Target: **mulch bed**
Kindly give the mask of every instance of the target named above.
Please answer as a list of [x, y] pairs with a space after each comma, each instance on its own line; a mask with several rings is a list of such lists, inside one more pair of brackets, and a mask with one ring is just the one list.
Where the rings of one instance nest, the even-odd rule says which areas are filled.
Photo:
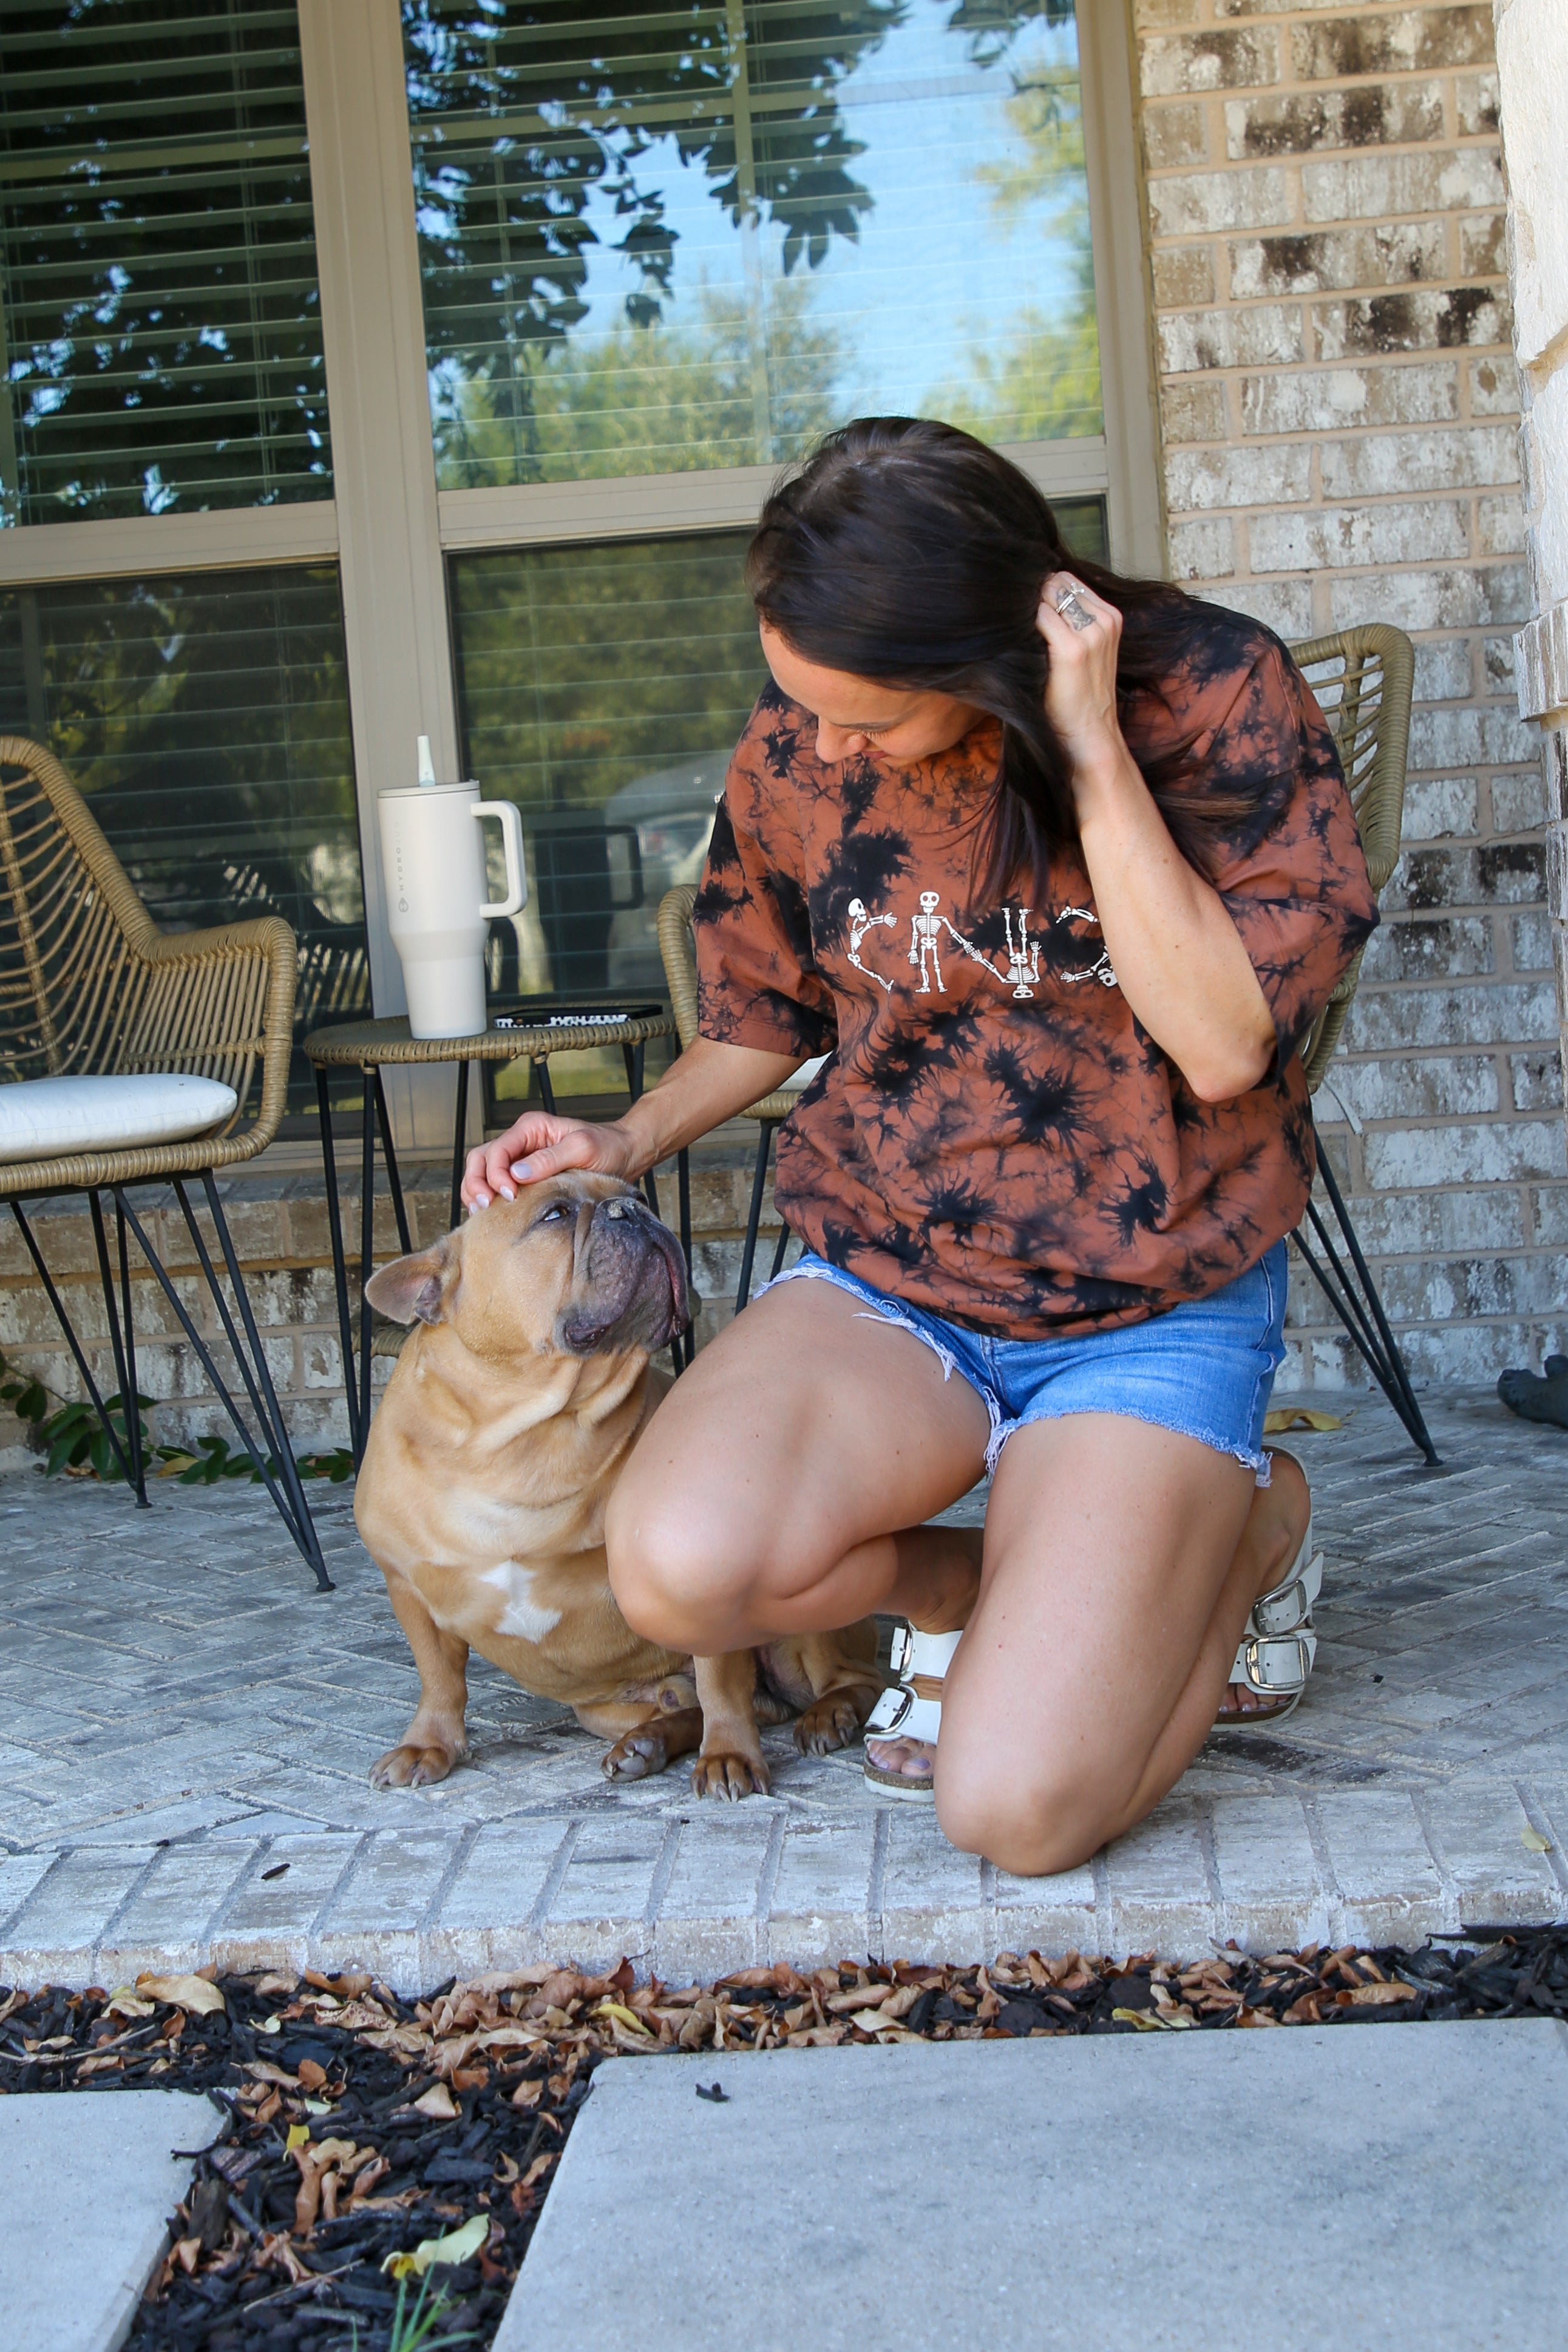
[[[674, 2050], [722, 2053], [784, 2046], [1537, 2015], [1568, 2017], [1568, 1927], [1472, 1931], [1415, 1951], [1312, 1948], [1253, 1959], [1228, 1948], [1186, 1969], [1154, 1959], [1004, 1958], [988, 1968], [850, 1965], [801, 1977], [786, 1967], [745, 1971], [709, 1987], [637, 1986], [628, 1963], [605, 1978], [543, 1968], [493, 1975], [406, 2001], [367, 1975], [142, 1978], [135, 1990], [0, 1993], [0, 2084], [5, 2090], [101, 2092], [150, 2085], [208, 2093], [221, 2134], [170, 2223], [173, 2246], [145, 2296], [128, 2343], [136, 2352], [390, 2352], [423, 2291], [423, 2321], [440, 2305], [434, 2341], [489, 2345], [594, 2069], [611, 2056]], [[413, 2262], [422, 2244], [455, 2236], [465, 2259]]]

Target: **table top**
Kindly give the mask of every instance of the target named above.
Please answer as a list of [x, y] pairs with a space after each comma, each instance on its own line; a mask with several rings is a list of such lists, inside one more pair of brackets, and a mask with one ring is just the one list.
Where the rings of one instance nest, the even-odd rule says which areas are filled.
[[500, 1028], [491, 1024], [485, 1032], [467, 1036], [413, 1039], [406, 1015], [314, 1030], [303, 1041], [304, 1055], [318, 1067], [369, 1067], [400, 1064], [435, 1064], [473, 1061], [542, 1060], [556, 1053], [635, 1045], [675, 1034], [674, 1021], [660, 1014], [619, 1022]]

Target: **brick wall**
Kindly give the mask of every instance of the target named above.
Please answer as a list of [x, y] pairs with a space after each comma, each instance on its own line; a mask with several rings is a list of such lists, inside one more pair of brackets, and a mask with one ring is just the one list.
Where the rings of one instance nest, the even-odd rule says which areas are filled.
[[[1385, 907], [1321, 1124], [1416, 1377], [1474, 1382], [1562, 1344], [1560, 1249], [1568, 1236], [1562, 1089], [1542, 863], [1545, 803], [1540, 740], [1517, 716], [1511, 635], [1528, 611], [1490, 5], [1295, 5], [1292, 0], [1134, 0], [1172, 575], [1298, 639], [1372, 618], [1396, 622], [1416, 639], [1418, 667], [1404, 852]], [[1359, 1365], [1299, 1270], [1285, 1385], [1359, 1383]]]
[[[319, 1174], [270, 1176], [253, 1169], [221, 1181], [225, 1210], [293, 1444], [302, 1454], [346, 1444], [348, 1429], [325, 1195]], [[148, 1423], [154, 1444], [186, 1444], [203, 1434], [221, 1435], [237, 1451], [237, 1440], [194, 1351], [133, 1243], [131, 1251], [140, 1392], [154, 1401]], [[704, 1345], [731, 1317], [751, 1187], [751, 1136], [741, 1146], [700, 1155], [693, 1169], [694, 1272], [699, 1298], [698, 1342]], [[39, 1203], [29, 1217], [102, 1394], [118, 1385], [85, 1199]], [[0, 1216], [0, 1351], [15, 1369], [37, 1375], [62, 1399], [83, 1393], [73, 1364], [14, 1223]], [[137, 1206], [189, 1313], [237, 1396], [235, 1368], [172, 1193], [137, 1195]], [[444, 1160], [439, 1166], [405, 1170], [405, 1202], [414, 1246], [426, 1246], [447, 1231], [450, 1173]], [[0, 1405], [0, 1476], [32, 1466], [27, 1431]], [[397, 1255], [399, 1244], [389, 1199], [377, 1200], [374, 1244], [378, 1263]], [[779, 1230], [768, 1190], [754, 1286], [766, 1279]], [[347, 1247], [357, 1249], [360, 1223], [356, 1183], [344, 1185]], [[673, 1226], [677, 1214], [674, 1163], [660, 1172], [662, 1211]], [[373, 1376], [378, 1391], [390, 1375], [391, 1360], [377, 1358]], [[198, 1213], [210, 1255], [218, 1255], [205, 1212]], [[358, 1318], [359, 1289], [350, 1276], [351, 1307]]]

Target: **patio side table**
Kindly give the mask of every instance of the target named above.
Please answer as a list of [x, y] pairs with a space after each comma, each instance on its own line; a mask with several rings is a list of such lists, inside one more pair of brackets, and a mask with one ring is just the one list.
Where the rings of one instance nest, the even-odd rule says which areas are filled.
[[[305, 1038], [302, 1049], [315, 1070], [337, 1305], [351, 1446], [356, 1466], [362, 1459], [371, 1418], [371, 1308], [363, 1290], [374, 1264], [372, 1251], [376, 1139], [378, 1134], [401, 1246], [407, 1254], [413, 1246], [381, 1071], [388, 1066], [456, 1064], [457, 1084], [451, 1177], [450, 1225], [460, 1222], [470, 1066], [476, 1062], [530, 1061], [538, 1074], [545, 1109], [556, 1109], [549, 1066], [552, 1055], [616, 1045], [622, 1047], [632, 1100], [643, 1091], [644, 1051], [649, 1040], [675, 1034], [673, 1020], [660, 1014], [622, 1021], [500, 1028], [492, 1024], [483, 1033], [457, 1038], [414, 1039], [405, 1015], [317, 1030]], [[327, 1073], [346, 1068], [359, 1069], [362, 1077], [361, 1224], [358, 1267], [361, 1286], [359, 1345], [356, 1358]], [[651, 1172], [643, 1181], [650, 1205], [658, 1213], [657, 1191]]]

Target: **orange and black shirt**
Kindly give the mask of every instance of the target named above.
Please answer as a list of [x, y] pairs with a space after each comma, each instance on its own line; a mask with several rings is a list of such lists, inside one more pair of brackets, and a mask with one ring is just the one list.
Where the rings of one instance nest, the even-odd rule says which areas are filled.
[[900, 1298], [999, 1338], [1075, 1336], [1136, 1321], [1214, 1292], [1251, 1267], [1302, 1215], [1314, 1162], [1307, 1091], [1296, 1050], [1378, 918], [1333, 737], [1282, 644], [1252, 621], [1195, 602], [1192, 635], [1160, 698], [1142, 697], [1122, 717], [1134, 760], [1162, 762], [1194, 794], [1241, 795], [1253, 813], [1223, 844], [1214, 880], [1251, 959], [1275, 1024], [1278, 1052], [1262, 1083], [1230, 1102], [1203, 1103], [1126, 1004], [1101, 936], [1089, 875], [1077, 850], [1055, 856], [1047, 903], [1018, 891], [998, 905], [973, 904], [975, 836], [995, 775], [1000, 735], [988, 720], [950, 751], [906, 768], [861, 756], [832, 766], [817, 759], [814, 719], [771, 688], [761, 696], [731, 762], [695, 913], [703, 1036], [805, 1058], [831, 1055], [779, 1133], [775, 1195], [786, 1222], [823, 1258]]

